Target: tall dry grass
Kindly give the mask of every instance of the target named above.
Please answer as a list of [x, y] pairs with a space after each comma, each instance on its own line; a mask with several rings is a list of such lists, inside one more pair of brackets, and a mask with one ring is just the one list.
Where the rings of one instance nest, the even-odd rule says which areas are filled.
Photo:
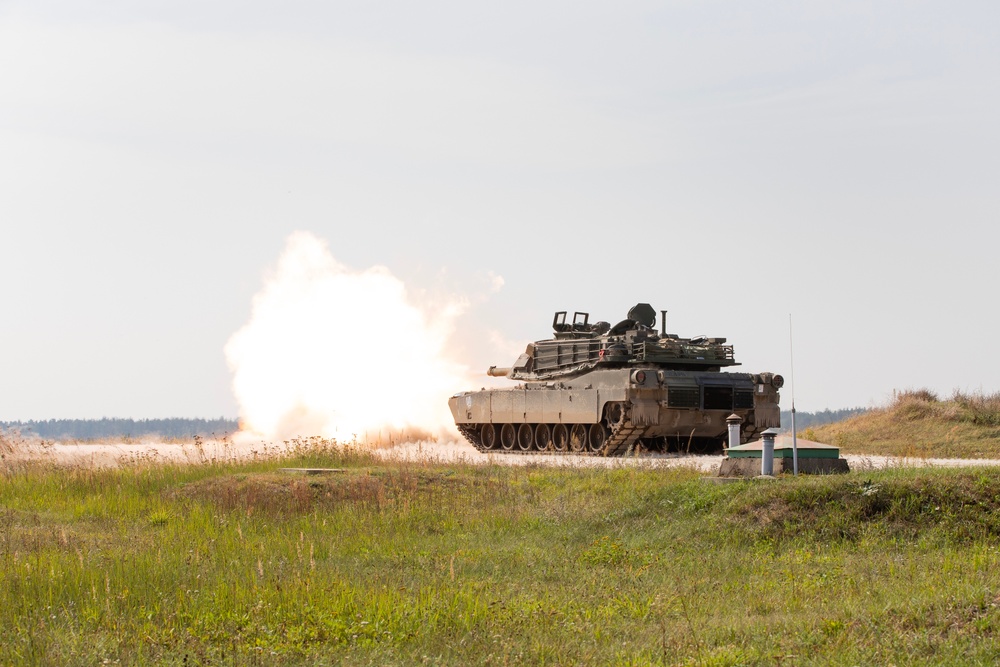
[[840, 446], [847, 453], [888, 455], [927, 458], [1000, 458], [1000, 393], [991, 394], [956, 391], [948, 398], [943, 399], [928, 389], [896, 391], [888, 405], [836, 423], [803, 430], [803, 437]]
[[885, 410], [888, 415], [897, 419], [936, 419], [949, 422], [968, 423], [983, 426], [1000, 426], [1000, 393], [989, 394], [977, 393], [968, 393], [956, 390], [949, 400], [941, 400], [935, 392], [925, 389], [896, 392], [891, 403]]
[[33, 436], [26, 436], [16, 429], [0, 429], [0, 475], [8, 476], [46, 462], [50, 460], [50, 453], [53, 443]]

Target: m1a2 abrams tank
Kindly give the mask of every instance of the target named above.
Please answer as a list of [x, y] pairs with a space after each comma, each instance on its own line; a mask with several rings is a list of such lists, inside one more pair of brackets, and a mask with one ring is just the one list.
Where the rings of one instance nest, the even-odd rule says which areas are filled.
[[458, 429], [478, 450], [502, 453], [571, 452], [618, 456], [640, 448], [657, 451], [714, 451], [724, 447], [728, 418], [734, 414], [741, 419], [741, 443], [751, 440], [764, 429], [780, 425], [779, 394], [784, 381], [779, 374], [722, 372], [722, 368], [738, 365], [725, 338], [683, 338], [667, 333], [661, 317], [661, 331], [655, 331], [656, 310], [643, 302], [630, 309], [627, 318], [613, 326], [606, 322], [589, 323], [589, 313], [576, 312], [570, 322], [565, 311], [554, 313], [554, 338], [531, 343], [511, 368], [490, 367], [488, 375], [520, 381], [516, 386], [458, 393], [448, 400]]

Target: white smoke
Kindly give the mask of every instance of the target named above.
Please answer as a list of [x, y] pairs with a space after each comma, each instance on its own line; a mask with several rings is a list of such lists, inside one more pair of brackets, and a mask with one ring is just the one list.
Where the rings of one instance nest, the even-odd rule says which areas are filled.
[[285, 249], [254, 300], [250, 321], [229, 339], [224, 351], [233, 376], [233, 390], [239, 406], [242, 430], [268, 438], [318, 435], [343, 441], [399, 438], [401, 433], [432, 438], [454, 429], [446, 398], [474, 382], [465, 366], [448, 356], [448, 343], [457, 319], [469, 303], [458, 296], [430, 302], [410, 290], [386, 268], [378, 266], [362, 271], [354, 271], [334, 260], [325, 242], [309, 233], [297, 232], [289, 237]]

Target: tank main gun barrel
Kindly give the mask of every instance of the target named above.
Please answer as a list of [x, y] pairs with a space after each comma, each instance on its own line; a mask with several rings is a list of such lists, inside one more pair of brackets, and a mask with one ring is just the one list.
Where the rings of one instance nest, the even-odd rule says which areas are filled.
[[488, 376], [497, 377], [507, 377], [511, 371], [511, 367], [502, 367], [492, 366], [488, 369], [487, 374]]

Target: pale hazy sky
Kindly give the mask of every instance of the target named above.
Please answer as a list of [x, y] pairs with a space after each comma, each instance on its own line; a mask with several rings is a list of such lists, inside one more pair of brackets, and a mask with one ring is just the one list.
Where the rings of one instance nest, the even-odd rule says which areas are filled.
[[[882, 403], [896, 387], [1000, 391], [999, 316], [994, 293], [1000, 238], [1000, 2], [762, 2], [280, 2], [0, 1], [0, 419], [236, 415], [223, 346], [249, 318], [251, 301], [292, 231], [305, 230], [325, 240], [337, 261], [359, 270], [382, 264], [413, 289], [464, 295], [475, 304], [459, 323], [459, 345], [474, 368], [513, 361], [482, 342], [496, 334], [516, 345], [548, 335], [553, 310], [589, 310], [595, 319], [616, 321], [638, 300], [670, 311], [668, 328], [678, 334], [727, 336], [747, 371], [788, 372], [788, 315], [794, 315], [797, 408], [810, 410]], [[392, 314], [373, 313], [369, 326], [392, 326]], [[495, 274], [505, 279], [500, 292], [490, 291]]]

